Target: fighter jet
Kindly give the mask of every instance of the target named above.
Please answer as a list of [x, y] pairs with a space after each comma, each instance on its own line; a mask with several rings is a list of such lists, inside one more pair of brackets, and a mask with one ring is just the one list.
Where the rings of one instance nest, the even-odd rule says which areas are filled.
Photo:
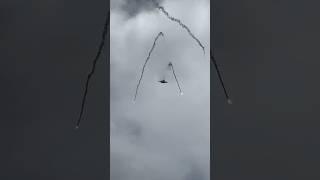
[[169, 83], [165, 80], [162, 80], [160, 81], [157, 82], [164, 83]]

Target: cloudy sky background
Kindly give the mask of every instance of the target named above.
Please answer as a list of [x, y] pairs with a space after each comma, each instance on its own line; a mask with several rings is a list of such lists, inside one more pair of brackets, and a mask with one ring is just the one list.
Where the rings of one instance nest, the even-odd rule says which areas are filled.
[[[168, 19], [159, 11], [144, 1], [119, 1], [111, 0], [110, 49], [110, 84], [111, 92], [110, 96], [111, 114], [111, 180], [118, 180], [129, 179], [170, 180], [209, 179], [210, 139], [210, 111], [210, 75], [209, 54], [204, 55], [202, 49], [198, 46], [197, 42], [188, 35], [187, 31]], [[210, 2], [206, 0], [190, 0], [176, 1], [161, 1], [161, 5], [173, 16], [179, 19], [188, 26], [205, 47], [208, 53], [210, 46]], [[136, 103], [133, 103], [134, 92], [140, 75], [141, 69], [155, 38], [160, 31], [165, 34], [164, 38], [160, 37], [147, 65], [137, 98]], [[179, 91], [171, 71], [166, 70], [167, 64], [171, 61], [174, 67], [184, 95], [179, 97]], [[169, 84], [161, 84], [157, 81], [165, 75]]]

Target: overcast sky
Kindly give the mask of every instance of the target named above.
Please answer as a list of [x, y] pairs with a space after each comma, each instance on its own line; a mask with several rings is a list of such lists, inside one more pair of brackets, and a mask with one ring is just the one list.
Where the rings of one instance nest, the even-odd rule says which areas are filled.
[[[210, 111], [210, 77], [209, 54], [204, 55], [202, 50], [195, 40], [188, 35], [187, 31], [165, 17], [161, 12], [146, 1], [113, 1], [111, 2], [110, 51], [110, 68], [111, 78], [110, 82], [111, 94], [111, 179], [116, 180], [130, 179], [135, 180], [147, 179], [152, 180], [188, 180], [195, 179], [200, 180], [209, 179], [210, 139]], [[202, 43], [208, 52], [210, 44], [210, 4], [209, 0], [203, 0], [195, 1], [191, 0], [179, 1], [161, 1], [161, 5], [173, 16], [179, 19], [190, 28], [193, 33]], [[164, 37], [159, 38], [146, 68], [138, 94], [136, 102], [133, 103], [134, 92], [141, 72], [142, 67], [155, 38], [160, 31], [164, 33]], [[184, 95], [180, 97], [178, 88], [172, 73], [167, 67], [168, 62], [172, 62]], [[168, 84], [161, 84], [157, 82], [165, 75]]]

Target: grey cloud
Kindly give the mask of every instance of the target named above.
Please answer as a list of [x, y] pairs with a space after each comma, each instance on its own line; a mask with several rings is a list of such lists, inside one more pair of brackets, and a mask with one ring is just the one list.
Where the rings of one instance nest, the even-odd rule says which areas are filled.
[[202, 170], [200, 166], [193, 164], [192, 165], [191, 163], [190, 168], [185, 177], [185, 180], [204, 180], [209, 179], [208, 176], [208, 174]]
[[[133, 17], [143, 11], [150, 11], [155, 9], [156, 8], [154, 4], [151, 0], [126, 0], [114, 1], [115, 0], [111, 1], [111, 8], [115, 9], [119, 9], [125, 12], [128, 17]], [[164, 0], [155, 0], [155, 2], [159, 3], [159, 4]]]

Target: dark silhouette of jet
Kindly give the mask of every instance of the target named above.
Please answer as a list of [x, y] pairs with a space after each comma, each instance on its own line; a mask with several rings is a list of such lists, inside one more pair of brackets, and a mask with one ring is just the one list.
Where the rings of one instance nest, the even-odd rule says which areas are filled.
[[164, 83], [169, 83], [165, 80], [162, 80], [160, 81], [157, 82]]

